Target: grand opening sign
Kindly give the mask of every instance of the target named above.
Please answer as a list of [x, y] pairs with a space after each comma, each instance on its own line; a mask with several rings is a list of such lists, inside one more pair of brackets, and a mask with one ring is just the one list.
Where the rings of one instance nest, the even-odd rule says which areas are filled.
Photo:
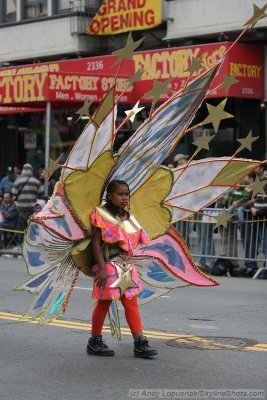
[[99, 10], [86, 30], [90, 35], [112, 35], [131, 31], [149, 29], [153, 28], [161, 23], [161, 16], [162, 0], [105, 0]]

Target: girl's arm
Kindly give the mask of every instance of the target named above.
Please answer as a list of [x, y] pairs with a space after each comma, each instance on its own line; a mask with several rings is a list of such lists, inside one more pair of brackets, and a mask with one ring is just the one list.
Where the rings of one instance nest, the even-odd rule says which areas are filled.
[[101, 229], [97, 227], [92, 236], [92, 240], [91, 242], [93, 254], [99, 268], [99, 272], [97, 277], [98, 283], [97, 281], [97, 286], [105, 286], [107, 278], [106, 265], [101, 244], [102, 242]]

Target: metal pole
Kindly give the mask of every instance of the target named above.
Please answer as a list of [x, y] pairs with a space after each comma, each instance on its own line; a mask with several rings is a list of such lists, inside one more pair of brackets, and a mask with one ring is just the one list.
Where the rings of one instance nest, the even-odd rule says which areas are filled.
[[[49, 166], [50, 152], [50, 138], [51, 118], [51, 103], [49, 100], [46, 105], [46, 121], [45, 140], [45, 168], [47, 171]], [[46, 174], [45, 177], [45, 193], [47, 196], [48, 192], [48, 174]]]

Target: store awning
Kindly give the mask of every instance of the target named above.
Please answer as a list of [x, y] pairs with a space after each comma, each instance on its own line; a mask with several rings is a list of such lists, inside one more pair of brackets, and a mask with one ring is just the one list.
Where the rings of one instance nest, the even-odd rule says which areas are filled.
[[[217, 43], [155, 50], [134, 53], [135, 71], [142, 67], [145, 71], [140, 82], [136, 82], [134, 89], [134, 97], [139, 100], [147, 91], [151, 90], [154, 80], [165, 80], [170, 79], [171, 83], [171, 87], [174, 91], [178, 91], [185, 83], [189, 77], [189, 73], [188, 69], [191, 65], [192, 57], [201, 60], [203, 67], [193, 74], [193, 78], [202, 73], [221, 59], [225, 54], [225, 59], [210, 88], [210, 92], [207, 97], [211, 98], [222, 97], [229, 97], [259, 99], [260, 100], [264, 99], [264, 47], [244, 44], [235, 44], [233, 48], [229, 51], [232, 43], [228, 42], [221, 42]], [[225, 75], [229, 75], [234, 76], [239, 82], [231, 86], [229, 90], [222, 88], [214, 89], [222, 83]], [[168, 96], [166, 95], [159, 100], [165, 100]]]
[[0, 106], [0, 115], [14, 114], [21, 113], [28, 113], [41, 111], [45, 111], [47, 109], [43, 108], [19, 107], [10, 107], [8, 106], [4, 107]]
[[[47, 102], [51, 102], [54, 107], [68, 106], [72, 103], [81, 103], [86, 100], [98, 103], [102, 101], [103, 97], [113, 83], [118, 67], [113, 65], [116, 60], [116, 56], [104, 56], [102, 57], [97, 57], [27, 65], [0, 69], [0, 106], [7, 106], [30, 107], [44, 107]], [[127, 86], [126, 80], [134, 74], [134, 63], [130, 60], [125, 60], [119, 71], [119, 75], [116, 81], [118, 95], [124, 91]], [[134, 101], [133, 96], [133, 87], [129, 87], [120, 99], [121, 103], [131, 103]]]
[[[264, 99], [264, 47], [237, 43], [229, 52], [232, 43], [226, 42], [218, 42], [220, 43], [153, 50], [134, 53], [133, 61], [125, 59], [119, 70], [117, 81], [117, 93], [122, 104], [134, 103], [141, 99], [146, 92], [150, 91], [155, 80], [160, 80], [164, 81], [170, 79], [171, 88], [175, 91], [179, 90], [185, 83], [189, 76], [189, 69], [193, 57], [201, 60], [203, 67], [194, 74], [193, 78], [214, 64], [225, 54], [225, 59], [212, 85], [209, 97], [236, 97], [241, 98]], [[88, 58], [10, 67], [0, 69], [0, 106], [41, 108], [45, 107], [47, 102], [51, 102], [52, 107], [68, 107], [72, 104], [82, 103], [86, 100], [96, 103], [100, 103], [113, 82], [118, 70], [118, 65], [114, 66], [116, 56], [101, 56]], [[223, 81], [225, 75], [233, 75], [239, 82], [231, 86], [229, 90], [225, 88], [217, 88]], [[135, 83], [125, 91], [128, 85], [127, 79], [140, 69], [144, 70], [141, 81]], [[164, 101], [168, 96], [166, 95], [159, 100]], [[125, 93], [120, 97], [121, 92]]]

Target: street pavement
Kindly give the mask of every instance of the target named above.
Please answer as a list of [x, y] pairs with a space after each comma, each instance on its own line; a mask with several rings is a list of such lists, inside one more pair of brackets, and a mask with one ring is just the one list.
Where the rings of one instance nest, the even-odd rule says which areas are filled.
[[[267, 394], [267, 315], [266, 311], [267, 299], [267, 281], [247, 278], [221, 277], [219, 287], [207, 288], [188, 287], [172, 291], [168, 295], [141, 308], [144, 329], [152, 344], [158, 351], [158, 356], [152, 360], [133, 358], [132, 339], [127, 329], [123, 330], [122, 342], [117, 342], [108, 331], [104, 334], [106, 341], [115, 351], [115, 357], [107, 358], [88, 356], [85, 351], [88, 338], [93, 302], [91, 298], [92, 281], [83, 275], [79, 277], [67, 311], [62, 319], [49, 326], [42, 326], [19, 319], [33, 297], [29, 293], [11, 291], [14, 287], [27, 278], [26, 266], [22, 260], [0, 258], [0, 338], [1, 348], [0, 369], [0, 398], [6, 400], [45, 400], [49, 399], [64, 400], [76, 399], [83, 400], [93, 399], [126, 400], [130, 398], [173, 398], [264, 398], [262, 394], [254, 394], [265, 389]], [[224, 389], [223, 393], [207, 391], [210, 389]], [[127, 327], [126, 321], [122, 318], [123, 327]], [[186, 394], [179, 394], [188, 389], [192, 390]]]

